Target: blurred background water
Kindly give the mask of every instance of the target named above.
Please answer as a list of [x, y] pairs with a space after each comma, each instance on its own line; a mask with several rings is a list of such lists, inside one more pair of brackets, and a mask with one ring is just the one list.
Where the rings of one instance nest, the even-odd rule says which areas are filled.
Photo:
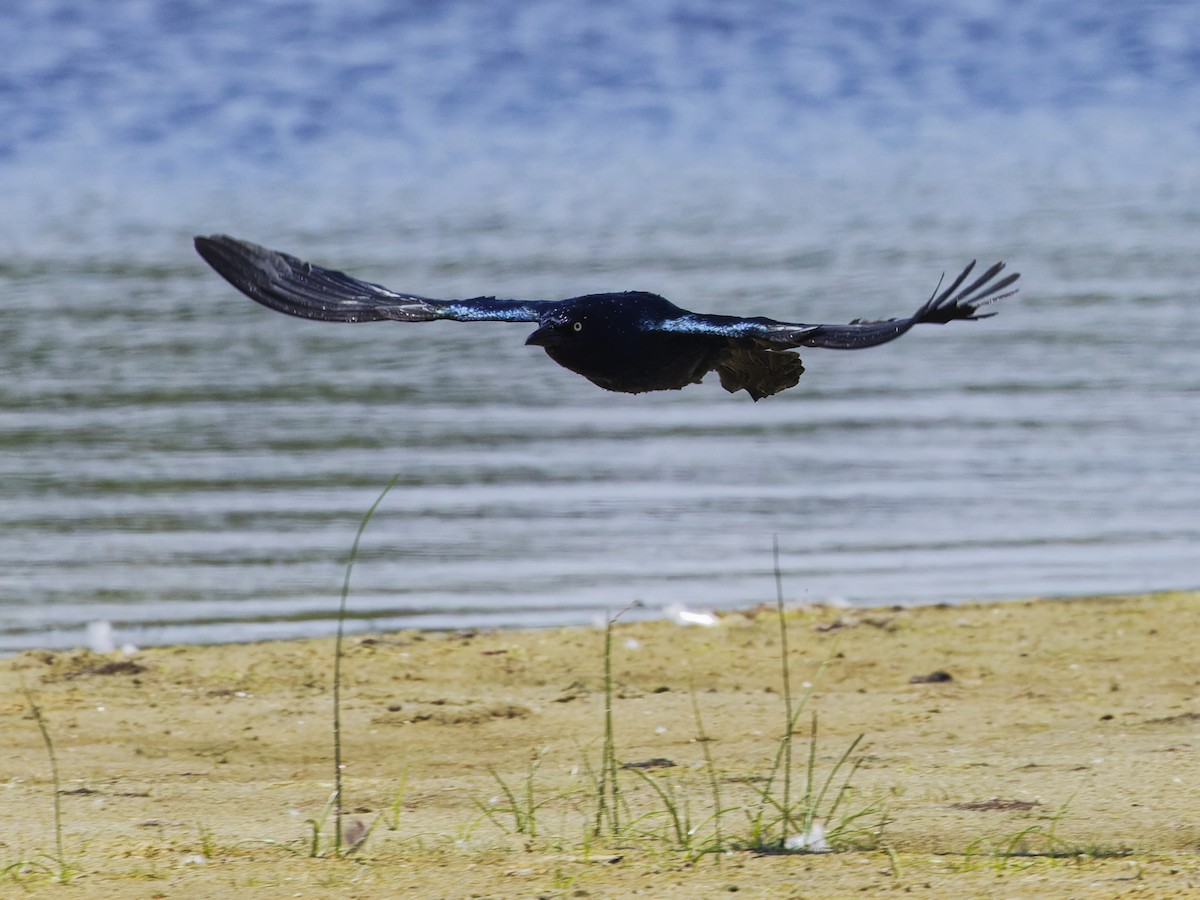
[[[595, 0], [186, 2], [36, 0], [6, 8], [0, 47], [0, 651], [81, 644], [88, 621], [111, 620], [120, 642], [226, 641], [330, 633], [346, 554], [361, 516], [394, 472], [401, 477], [368, 529], [350, 593], [355, 628], [507, 626], [589, 621], [638, 598], [651, 616], [667, 607], [728, 608], [774, 600], [770, 548], [776, 535], [789, 602], [912, 603], [1200, 586], [1200, 362], [1200, 7], [1187, 1], [1103, 6], [1084, 2], [822, 3]], [[608, 395], [522, 344], [529, 326], [457, 324], [332, 326], [283, 318], [237, 295], [193, 255], [192, 234], [226, 231], [417, 294], [556, 298], [603, 290], [650, 289], [692, 309], [833, 322], [910, 313], [946, 270], [1002, 257], [1023, 274], [1022, 293], [987, 323], [919, 329], [895, 344], [861, 353], [807, 352], [800, 386], [756, 404], [713, 383], [650, 396]]]

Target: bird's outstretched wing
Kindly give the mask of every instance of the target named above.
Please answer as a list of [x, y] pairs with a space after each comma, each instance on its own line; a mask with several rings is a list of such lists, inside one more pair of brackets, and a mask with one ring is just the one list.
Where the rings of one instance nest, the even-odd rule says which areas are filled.
[[313, 265], [286, 254], [224, 235], [194, 238], [195, 249], [208, 264], [242, 293], [267, 307], [298, 317], [332, 322], [403, 321], [429, 321], [439, 319], [462, 321], [538, 321], [540, 311], [552, 303], [545, 301], [519, 301], [484, 297], [453, 301], [438, 300], [389, 290], [381, 286], [359, 280], [340, 272]]
[[716, 315], [688, 314], [662, 324], [662, 329], [673, 332], [722, 336], [738, 341], [747, 341], [769, 349], [812, 347], [839, 349], [860, 349], [875, 346], [895, 339], [917, 324], [982, 319], [995, 314], [980, 312], [981, 308], [1015, 294], [1018, 289], [1010, 287], [1020, 278], [1016, 272], [995, 280], [1004, 267], [1004, 262], [997, 262], [967, 286], [961, 287], [976, 266], [973, 260], [946, 289], [940, 291], [941, 281], [928, 300], [911, 317], [878, 321], [856, 321], [843, 325], [817, 325], [783, 322], [763, 317], [746, 318]]

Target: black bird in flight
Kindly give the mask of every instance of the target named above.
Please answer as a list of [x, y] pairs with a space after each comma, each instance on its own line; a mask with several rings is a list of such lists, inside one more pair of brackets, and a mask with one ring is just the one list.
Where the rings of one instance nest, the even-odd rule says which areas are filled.
[[796, 385], [804, 369], [795, 347], [860, 349], [890, 342], [918, 324], [983, 319], [995, 314], [979, 312], [981, 308], [1016, 293], [1016, 272], [997, 279], [1005, 264], [999, 261], [963, 288], [974, 267], [973, 260], [944, 291], [938, 289], [911, 317], [876, 321], [857, 320], [845, 325], [787, 323], [768, 318], [699, 314], [678, 307], [660, 296], [642, 291], [592, 294], [556, 301], [525, 301], [483, 297], [449, 301], [396, 292], [230, 236], [195, 237], [195, 247], [205, 261], [236, 288], [259, 303], [289, 315], [323, 321], [340, 322], [453, 320], [462, 321], [536, 322], [538, 326], [525, 343], [543, 347], [552, 360], [607, 390], [630, 393], [679, 389], [702, 380], [707, 373], [716, 369], [722, 386], [729, 392], [744, 390], [756, 401]]

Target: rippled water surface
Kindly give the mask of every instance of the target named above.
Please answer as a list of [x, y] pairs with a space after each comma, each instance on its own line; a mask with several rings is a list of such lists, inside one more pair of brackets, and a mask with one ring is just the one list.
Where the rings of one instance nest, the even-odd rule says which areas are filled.
[[[921, 3], [900, 3], [882, 20], [871, 5], [664, 3], [360, 3], [26, 4], [0, 36], [0, 191], [0, 650], [79, 644], [87, 621], [110, 619], [120, 639], [141, 643], [241, 640], [328, 632], [358, 520], [394, 473], [399, 479], [368, 529], [350, 595], [357, 628], [584, 623], [638, 598], [651, 614], [671, 605], [726, 608], [773, 600], [772, 541], [777, 537], [788, 600], [905, 603], [1194, 587], [1200, 584], [1200, 362], [1200, 57], [1200, 16], [1190, 4], [1161, 4], [1128, 19], [1084, 4], [977, 3], [949, 17]], [[1003, 257], [1023, 273], [1022, 292], [989, 321], [919, 329], [894, 344], [860, 353], [809, 350], [799, 387], [756, 404], [713, 383], [649, 396], [608, 395], [522, 344], [530, 326], [441, 323], [332, 326], [285, 318], [254, 305], [216, 278], [191, 251], [191, 235], [224, 230], [417, 294], [554, 298], [601, 290], [650, 289], [695, 310], [833, 322], [910, 313], [947, 269]]]

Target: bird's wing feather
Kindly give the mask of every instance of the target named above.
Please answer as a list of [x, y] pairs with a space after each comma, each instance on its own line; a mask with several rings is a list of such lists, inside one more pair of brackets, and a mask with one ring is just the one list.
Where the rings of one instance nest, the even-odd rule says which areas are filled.
[[966, 287], [961, 287], [976, 266], [973, 260], [947, 288], [939, 293], [941, 282], [929, 299], [911, 317], [878, 321], [856, 321], [843, 325], [789, 323], [763, 317], [748, 318], [690, 313], [662, 324], [660, 328], [665, 331], [726, 337], [734, 341], [751, 341], [770, 349], [809, 347], [841, 349], [860, 349], [885, 343], [899, 337], [915, 325], [925, 323], [944, 323], [955, 320], [972, 320], [990, 317], [993, 313], [982, 313], [979, 309], [1017, 293], [1017, 288], [1008, 289], [1020, 278], [1017, 272], [996, 280], [1005, 263], [996, 263]]
[[240, 291], [261, 304], [289, 315], [316, 320], [337, 322], [454, 320], [459, 321], [538, 321], [540, 310], [553, 304], [546, 301], [518, 301], [484, 297], [455, 301], [436, 300], [411, 294], [395, 292], [381, 286], [356, 279], [341, 272], [320, 267], [262, 246], [223, 235], [195, 238], [195, 248], [211, 267]]

